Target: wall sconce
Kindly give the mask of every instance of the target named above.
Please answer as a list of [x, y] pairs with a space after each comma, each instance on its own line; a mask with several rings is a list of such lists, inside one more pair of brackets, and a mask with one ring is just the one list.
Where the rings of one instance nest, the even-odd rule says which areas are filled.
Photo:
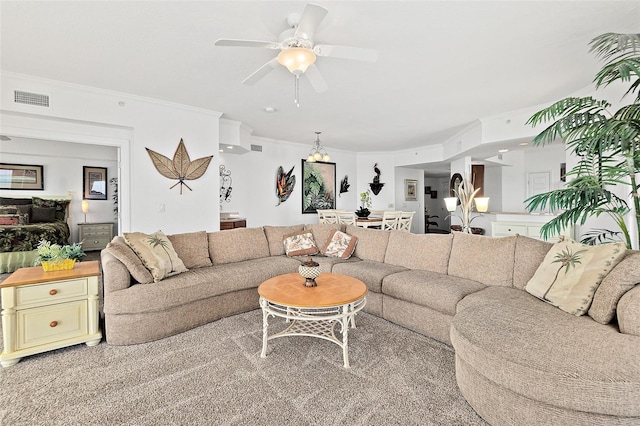
[[[473, 184], [468, 180], [463, 180], [454, 191], [455, 197], [448, 197], [444, 198], [447, 210], [452, 213], [450, 216], [456, 216], [462, 223], [462, 232], [468, 233], [472, 233], [471, 226], [471, 221], [481, 215], [472, 216], [475, 201], [475, 209], [480, 213], [488, 212], [489, 197], [482, 197], [474, 198], [480, 189], [481, 188], [474, 189]], [[456, 211], [458, 202], [460, 202], [461, 216], [453, 214]]]
[[88, 200], [83, 200], [81, 204], [81, 208], [83, 213], [84, 213], [84, 223], [87, 223], [86, 213], [87, 214], [89, 210], [89, 204]]

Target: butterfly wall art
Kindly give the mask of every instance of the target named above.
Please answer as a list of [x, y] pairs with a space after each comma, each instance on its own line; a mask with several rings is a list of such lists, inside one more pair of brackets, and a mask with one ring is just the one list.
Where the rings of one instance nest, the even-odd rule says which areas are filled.
[[182, 196], [182, 187], [184, 186], [191, 191], [193, 190], [187, 185], [186, 180], [194, 180], [203, 176], [209, 165], [213, 156], [204, 157], [191, 161], [183, 140], [181, 138], [172, 160], [165, 156], [148, 148], [146, 149], [157, 171], [163, 176], [170, 179], [179, 181], [169, 188], [172, 189], [180, 184], [180, 193]]

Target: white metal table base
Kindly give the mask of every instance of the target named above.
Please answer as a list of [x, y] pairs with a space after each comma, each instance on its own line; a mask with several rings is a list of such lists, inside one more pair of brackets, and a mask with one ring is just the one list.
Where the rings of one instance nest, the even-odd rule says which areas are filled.
[[[261, 357], [266, 358], [267, 344], [268, 340], [288, 336], [305, 336], [321, 338], [335, 343], [343, 349], [344, 368], [349, 368], [348, 343], [348, 327], [356, 328], [355, 316], [366, 304], [366, 297], [362, 298], [353, 302], [332, 307], [310, 308], [302, 308], [286, 306], [271, 302], [261, 297], [260, 304], [263, 314], [263, 343]], [[268, 337], [268, 316], [285, 318], [287, 322], [292, 323], [283, 331]], [[338, 338], [335, 333], [335, 324], [340, 324], [340, 332], [342, 339]]]

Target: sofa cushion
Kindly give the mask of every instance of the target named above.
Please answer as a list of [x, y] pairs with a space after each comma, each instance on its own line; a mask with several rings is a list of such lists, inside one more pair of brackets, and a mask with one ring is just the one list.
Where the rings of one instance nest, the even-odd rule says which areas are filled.
[[516, 236], [514, 265], [513, 276], [513, 286], [519, 289], [524, 289], [529, 280], [531, 279], [554, 243], [534, 239], [526, 236], [518, 235]]
[[208, 233], [209, 256], [213, 264], [222, 264], [266, 257], [270, 256], [268, 242], [262, 228], [237, 228], [235, 229]]
[[393, 231], [389, 234], [389, 239], [384, 262], [386, 263], [413, 269], [418, 269], [446, 274], [447, 272], [453, 236], [450, 234], [427, 234], [423, 235], [413, 234], [409, 234], [405, 232]]
[[283, 239], [284, 249], [287, 256], [304, 256], [316, 254], [319, 252], [318, 248], [314, 240], [313, 235], [309, 230], [302, 230], [289, 234], [284, 234]]
[[457, 356], [494, 383], [526, 398], [566, 409], [620, 416], [640, 416], [640, 341], [638, 337], [621, 334], [614, 327], [600, 325], [587, 316], [576, 317], [561, 311], [533, 297], [510, 299], [508, 304], [492, 303], [467, 308], [457, 313], [452, 319], [451, 338]]
[[382, 292], [386, 295], [433, 309], [439, 312], [451, 315], [456, 314], [456, 306], [461, 299], [470, 294], [485, 288], [485, 285], [478, 282], [435, 272], [420, 270], [409, 270], [392, 274], [384, 277], [382, 284]]
[[[370, 292], [381, 293], [382, 289], [382, 280], [388, 275], [406, 270], [406, 268], [368, 260], [339, 263], [333, 266], [332, 272], [351, 276], [364, 282]], [[378, 231], [382, 233], [384, 231]]]
[[[299, 264], [297, 260], [281, 256], [275, 256], [223, 264], [207, 268], [196, 268], [182, 274], [170, 277], [152, 286], [133, 285], [125, 291], [111, 293], [105, 300], [104, 310], [106, 314], [122, 314], [152, 312], [161, 312], [170, 307], [184, 305], [196, 301], [240, 290], [257, 288], [262, 282], [274, 276], [296, 271]], [[259, 296], [256, 290], [255, 298], [256, 302]]]
[[353, 255], [363, 260], [380, 262], [384, 262], [387, 247], [389, 240], [390, 232], [373, 229], [363, 228], [347, 224], [345, 232], [358, 238], [358, 243]]
[[271, 256], [284, 255], [285, 253], [283, 241], [284, 240], [283, 236], [287, 234], [291, 234], [304, 229], [304, 224], [288, 226], [264, 226], [264, 232], [268, 241], [269, 250]]
[[454, 232], [451, 252], [447, 274], [476, 281], [486, 285], [513, 286], [513, 276], [516, 236], [496, 238], [463, 233]]
[[328, 257], [320, 255], [313, 255], [308, 257], [303, 257], [297, 258], [301, 263], [305, 261], [310, 257], [314, 261], [319, 264], [321, 272], [333, 272], [333, 266], [339, 263], [350, 262], [359, 262], [362, 260], [354, 257], [348, 259], [344, 259], [337, 257]]
[[158, 282], [167, 277], [187, 271], [187, 269], [177, 255], [171, 243], [166, 235], [161, 231], [157, 231], [151, 234], [146, 234], [138, 232], [130, 233], [124, 233], [123, 237], [125, 241], [139, 257], [146, 268], [149, 269], [154, 278], [154, 282]]
[[345, 233], [345, 224], [318, 224], [306, 224], [304, 229], [312, 232], [315, 241], [319, 247], [323, 247], [329, 238], [332, 233], [337, 230]]
[[564, 239], [553, 246], [525, 288], [526, 291], [542, 300], [576, 316], [584, 315], [588, 310], [595, 292], [600, 283], [609, 272], [623, 258], [626, 248], [623, 242], [587, 246], [570, 239]]
[[627, 292], [622, 296], [617, 306], [617, 320], [620, 332], [636, 336], [640, 336], [640, 284]]
[[105, 250], [125, 265], [132, 277], [139, 283], [144, 284], [151, 283], [154, 281], [153, 276], [149, 270], [144, 266], [141, 260], [138, 256], [124, 240], [122, 236], [115, 236], [112, 240], [106, 247]]
[[349, 235], [338, 230], [333, 230], [325, 244], [321, 252], [324, 256], [331, 257], [338, 257], [344, 259], [349, 259], [352, 255], [355, 249], [357, 242], [357, 237]]
[[588, 314], [596, 321], [602, 324], [608, 324], [615, 316], [617, 304], [622, 296], [628, 291], [636, 285], [640, 283], [640, 251], [632, 250], [634, 251], [627, 251], [624, 258], [611, 271], [602, 281], [594, 295], [591, 307], [589, 309]]
[[525, 291], [511, 287], [488, 286], [483, 289], [468, 295], [459, 302], [456, 308], [456, 312], [459, 312], [465, 309], [477, 306], [483, 306], [489, 304], [501, 304], [506, 305], [524, 303], [530, 303], [533, 301], [537, 301], [539, 300]]
[[190, 269], [209, 266], [213, 265], [209, 257], [207, 232], [203, 231], [198, 232], [185, 233], [170, 235], [168, 237], [174, 249], [178, 256], [183, 262], [186, 268]]

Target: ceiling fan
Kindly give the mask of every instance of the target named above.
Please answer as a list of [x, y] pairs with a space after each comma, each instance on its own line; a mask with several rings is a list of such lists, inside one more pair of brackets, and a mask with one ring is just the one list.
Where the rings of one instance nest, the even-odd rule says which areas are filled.
[[292, 13], [288, 15], [287, 22], [290, 28], [282, 32], [279, 37], [279, 41], [264, 41], [233, 39], [219, 39], [215, 42], [215, 46], [250, 47], [266, 48], [281, 51], [278, 55], [243, 80], [243, 84], [252, 85], [264, 77], [280, 65], [285, 66], [295, 77], [295, 102], [299, 107], [299, 77], [304, 73], [316, 92], [325, 92], [328, 88], [327, 84], [315, 64], [316, 56], [341, 58], [371, 62], [377, 61], [378, 54], [376, 50], [347, 46], [314, 44], [313, 36], [317, 28], [328, 12], [326, 8], [310, 3], [305, 6], [302, 14]]

